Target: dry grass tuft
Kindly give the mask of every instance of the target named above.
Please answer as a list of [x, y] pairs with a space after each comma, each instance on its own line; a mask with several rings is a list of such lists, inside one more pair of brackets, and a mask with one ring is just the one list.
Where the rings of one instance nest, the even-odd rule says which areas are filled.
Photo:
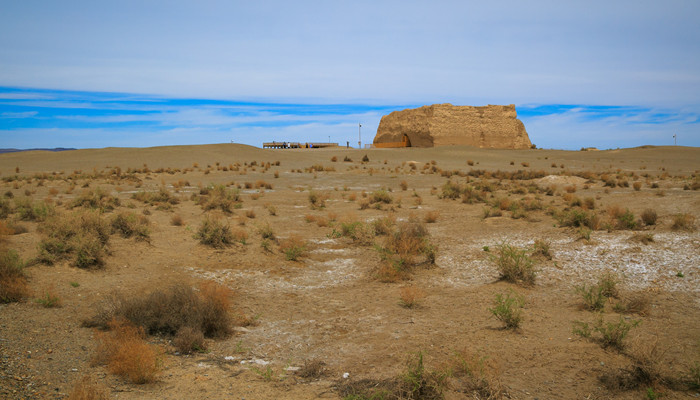
[[84, 376], [83, 378], [77, 381], [66, 400], [107, 400], [110, 398], [103, 389], [99, 386], [88, 376]]
[[441, 212], [437, 211], [433, 210], [434, 211], [429, 211], [425, 214], [424, 218], [424, 222], [427, 223], [435, 223], [439, 217], [440, 213]]
[[399, 304], [403, 307], [408, 308], [412, 308], [417, 307], [422, 299], [426, 296], [425, 292], [421, 289], [414, 286], [407, 286], [400, 289], [399, 294], [400, 299]]
[[170, 223], [174, 226], [180, 226], [184, 225], [184, 221], [181, 215], [177, 214], [175, 214], [171, 216]]
[[686, 213], [680, 213], [673, 216], [673, 223], [671, 227], [672, 230], [677, 230], [694, 231], [696, 230], [695, 223], [695, 218], [693, 215]]

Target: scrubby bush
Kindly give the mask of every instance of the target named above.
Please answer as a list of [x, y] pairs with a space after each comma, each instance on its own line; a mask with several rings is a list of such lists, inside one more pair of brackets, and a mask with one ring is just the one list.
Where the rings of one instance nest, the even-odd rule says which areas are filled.
[[55, 213], [53, 207], [44, 202], [34, 202], [29, 198], [21, 198], [15, 200], [15, 204], [14, 211], [20, 220], [31, 221], [44, 221]]
[[179, 203], [179, 199], [175, 196], [165, 187], [161, 186], [158, 191], [154, 192], [149, 192], [141, 191], [133, 194], [132, 197], [134, 199], [156, 207], [160, 209], [164, 209], [168, 210], [172, 208], [172, 206]]
[[554, 214], [554, 216], [561, 226], [565, 227], [569, 226], [574, 227], [580, 227], [584, 226], [593, 230], [597, 229], [599, 225], [599, 217], [593, 212], [588, 212], [579, 208], [573, 208], [573, 209]]
[[196, 203], [200, 205], [205, 211], [213, 210], [217, 209], [227, 214], [231, 213], [236, 206], [241, 203], [240, 195], [238, 189], [227, 189], [225, 185], [213, 185], [208, 187], [202, 192], [206, 193], [196, 199]]
[[111, 229], [108, 223], [103, 220], [98, 211], [85, 211], [67, 214], [58, 214], [48, 219], [39, 229], [46, 236], [40, 241], [38, 260], [49, 265], [73, 256], [73, 265], [80, 268], [88, 268], [101, 267], [104, 263], [104, 256]]
[[82, 207], [92, 209], [97, 209], [103, 212], [112, 210], [120, 205], [120, 200], [116, 197], [112, 196], [101, 188], [97, 188], [93, 190], [85, 190], [76, 198], [70, 203], [70, 207]]
[[147, 217], [142, 215], [138, 215], [132, 212], [122, 211], [112, 217], [111, 224], [114, 233], [118, 233], [125, 238], [134, 237], [140, 241], [149, 241], [150, 239], [149, 221]]
[[501, 279], [513, 283], [525, 285], [531, 285], [535, 283], [536, 273], [534, 266], [534, 262], [528, 254], [527, 250], [517, 248], [505, 243], [497, 246], [496, 254], [490, 256], [492, 262], [496, 264]]
[[203, 244], [216, 248], [223, 248], [233, 243], [233, 236], [229, 224], [220, 218], [211, 217], [207, 215], [200, 225], [195, 237], [197, 239]]
[[20, 301], [30, 295], [29, 294], [28, 280], [24, 270], [24, 264], [15, 250], [8, 250], [2, 249], [0, 252], [0, 303], [7, 303]]
[[378, 203], [391, 204], [393, 200], [390, 194], [385, 190], [378, 190], [373, 192], [371, 196], [370, 201], [372, 204]]

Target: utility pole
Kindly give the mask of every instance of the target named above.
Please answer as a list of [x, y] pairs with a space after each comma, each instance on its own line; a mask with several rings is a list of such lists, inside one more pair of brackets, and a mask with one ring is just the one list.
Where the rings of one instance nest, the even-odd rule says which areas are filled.
[[359, 133], [358, 148], [360, 149], [362, 148], [361, 141], [361, 126], [362, 126], [360, 122], [359, 125]]

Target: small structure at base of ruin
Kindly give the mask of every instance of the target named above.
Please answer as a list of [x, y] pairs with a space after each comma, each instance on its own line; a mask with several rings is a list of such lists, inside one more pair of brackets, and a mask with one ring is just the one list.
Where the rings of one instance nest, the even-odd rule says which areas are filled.
[[314, 142], [308, 142], [304, 143], [296, 142], [278, 142], [275, 141], [271, 142], [263, 142], [263, 148], [272, 149], [279, 149], [302, 148], [320, 148], [339, 147], [338, 143]]

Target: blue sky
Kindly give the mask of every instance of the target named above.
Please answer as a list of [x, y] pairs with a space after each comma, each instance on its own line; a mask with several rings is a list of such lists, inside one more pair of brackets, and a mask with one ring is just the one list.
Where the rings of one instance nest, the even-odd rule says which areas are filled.
[[678, 144], [700, 147], [700, 1], [548, 1], [480, 3], [467, 1], [344, 1], [250, 2], [228, 1], [29, 1], [3, 2], [0, 28], [0, 147], [104, 147], [239, 142], [258, 146], [268, 140], [331, 141], [356, 144], [360, 121], [364, 144], [372, 140], [381, 116], [395, 110], [435, 103], [463, 105], [515, 104], [533, 142], [540, 147], [572, 149], [588, 146], [607, 148], [673, 144], [673, 134], [678, 134]]

